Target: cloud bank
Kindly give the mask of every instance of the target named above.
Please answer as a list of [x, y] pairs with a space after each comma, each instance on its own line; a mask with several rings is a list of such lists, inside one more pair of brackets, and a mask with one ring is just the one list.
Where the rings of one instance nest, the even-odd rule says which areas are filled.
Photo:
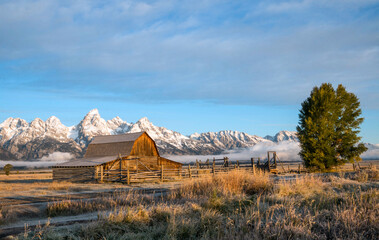
[[[230, 160], [250, 160], [251, 157], [259, 157], [262, 159], [267, 159], [267, 151], [276, 151], [278, 156], [280, 160], [285, 161], [302, 161], [298, 154], [300, 150], [300, 146], [298, 142], [288, 141], [284, 141], [279, 143], [267, 142], [261, 142], [253, 146], [253, 147], [240, 150], [226, 152], [220, 155], [198, 155], [176, 156], [166, 156], [170, 159], [184, 163], [193, 162], [197, 159], [203, 162], [214, 157], [218, 159], [225, 157], [229, 157]], [[379, 159], [379, 146], [377, 145], [370, 144], [367, 151], [360, 156], [364, 160]]]
[[212, 0], [194, 4], [193, 1], [163, 0], [144, 1], [118, 0], [105, 3], [99, 0], [67, 1], [38, 0], [34, 1], [15, 0], [0, 2], [0, 32], [4, 33], [0, 40], [0, 57], [2, 77], [2, 87], [16, 90], [20, 88], [38, 91], [45, 91], [70, 97], [93, 98], [107, 96], [107, 99], [128, 101], [161, 102], [188, 100], [201, 100], [225, 104], [297, 104], [306, 97], [312, 87], [323, 82], [342, 83], [359, 95], [364, 105], [377, 109], [379, 100], [378, 91], [379, 62], [378, 1], [371, 0], [319, 1], [312, 0], [296, 1], [226, 1]]
[[37, 159], [32, 161], [17, 161], [19, 160], [11, 161], [6, 161], [0, 160], [0, 168], [5, 166], [5, 165], [9, 163], [15, 167], [37, 168], [39, 168], [50, 167], [55, 165], [57, 165], [55, 164], [66, 162], [74, 158], [74, 155], [70, 153], [64, 152], [54, 152], [52, 153], [51, 153], [47, 156], [42, 157], [41, 159]]
[[41, 161], [46, 161], [63, 162], [68, 161], [74, 158], [74, 155], [70, 154], [72, 153], [64, 152], [55, 152], [51, 153], [47, 156], [42, 157], [40, 160]]

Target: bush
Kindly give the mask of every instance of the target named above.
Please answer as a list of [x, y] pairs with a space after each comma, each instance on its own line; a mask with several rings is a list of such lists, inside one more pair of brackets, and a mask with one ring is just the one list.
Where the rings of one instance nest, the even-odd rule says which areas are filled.
[[10, 171], [13, 167], [14, 166], [10, 164], [6, 164], [3, 168], [4, 171], [6, 175], [9, 175], [10, 173]]

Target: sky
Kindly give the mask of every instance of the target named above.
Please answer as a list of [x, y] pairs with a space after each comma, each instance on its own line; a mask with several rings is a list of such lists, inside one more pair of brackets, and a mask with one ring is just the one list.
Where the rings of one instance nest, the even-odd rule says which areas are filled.
[[281, 130], [295, 131], [298, 120], [298, 115], [301, 104], [309, 95], [313, 87], [328, 81], [335, 86], [342, 84], [360, 99], [364, 122], [360, 128], [363, 142], [379, 143], [379, 0], [362, 0], [228, 1], [216, 0], [194, 1], [159, 0], [155, 1], [39, 0], [0, 0], [0, 122], [9, 117], [19, 117], [30, 121], [37, 117], [45, 120], [54, 114], [66, 125], [70, 126], [78, 123], [89, 110], [97, 108], [103, 118], [108, 119], [118, 116], [129, 122], [135, 122], [145, 116], [157, 126], [162, 126], [186, 134], [197, 132], [228, 130], [237, 130], [261, 136], [272, 135]]

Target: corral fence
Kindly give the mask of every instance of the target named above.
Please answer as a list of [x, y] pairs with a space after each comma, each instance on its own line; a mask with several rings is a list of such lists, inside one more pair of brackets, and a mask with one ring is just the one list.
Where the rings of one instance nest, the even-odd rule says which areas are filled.
[[[222, 173], [226, 173], [232, 170], [243, 170], [248, 171], [254, 174], [258, 171], [264, 171], [276, 174], [281, 173], [292, 173], [296, 174], [307, 173], [307, 171], [301, 163], [302, 162], [287, 161], [280, 161], [276, 153], [277, 152], [268, 152], [268, 156], [267, 159], [261, 159], [257, 156], [247, 160], [231, 160], [227, 157], [217, 159], [215, 158], [204, 161], [198, 160], [188, 164], [183, 164], [182, 168], [175, 169], [162, 165], [159, 170], [149, 170], [147, 167], [146, 170], [132, 170], [124, 169], [104, 170], [96, 173], [95, 179], [101, 182], [121, 182], [127, 184], [149, 182], [160, 182], [180, 180], [210, 176], [214, 176]], [[371, 164], [373, 163], [358, 164], [352, 164], [353, 170], [372, 169], [376, 167]]]
[[[225, 173], [234, 170], [246, 170], [255, 174], [256, 171], [267, 171], [273, 173], [278, 173], [279, 160], [275, 152], [268, 152], [268, 159], [262, 160], [259, 158], [253, 158], [246, 160], [238, 160], [232, 161], [227, 157], [217, 159], [215, 158], [204, 161], [197, 160], [191, 164], [185, 164], [180, 168], [170, 168], [169, 166], [161, 165], [159, 170], [151, 170], [147, 168], [144, 170], [119, 169], [105, 170], [101, 169], [101, 171], [96, 173], [95, 179], [101, 182], [121, 182], [126, 184], [148, 182], [158, 182], [171, 181], [175, 180], [197, 178], [205, 176], [215, 176], [216, 174]], [[299, 167], [299, 173], [301, 171]]]

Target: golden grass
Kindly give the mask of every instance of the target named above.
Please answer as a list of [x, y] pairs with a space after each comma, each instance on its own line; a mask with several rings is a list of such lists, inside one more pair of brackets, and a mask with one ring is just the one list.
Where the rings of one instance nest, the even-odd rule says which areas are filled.
[[[240, 171], [234, 171], [229, 173], [206, 179], [194, 179], [183, 183], [180, 187], [164, 197], [150, 198], [136, 192], [128, 194], [119, 193], [107, 198], [101, 197], [94, 202], [74, 201], [68, 201], [60, 204], [57, 202], [50, 210], [54, 210], [57, 216], [74, 210], [76, 214], [83, 209], [91, 211], [103, 210], [98, 212], [99, 220], [91, 224], [63, 231], [50, 227], [38, 232], [38, 237], [45, 239], [53, 238], [70, 239], [363, 239], [376, 239], [379, 233], [379, 185], [368, 178], [368, 182], [360, 182], [354, 177], [347, 179], [343, 176], [325, 177], [316, 177], [310, 174], [292, 181], [274, 183], [265, 173], [259, 173], [253, 177], [251, 173]], [[19, 237], [29, 239], [37, 236], [31, 232]]]
[[52, 179], [52, 173], [41, 173], [31, 174], [24, 173], [20, 174], [11, 174], [7, 176], [8, 175], [0, 175], [0, 181], [20, 180], [43, 180]]
[[287, 181], [281, 181], [278, 185], [278, 194], [279, 196], [300, 195], [307, 197], [321, 192], [325, 189], [325, 185], [322, 180], [321, 177], [316, 177], [312, 175], [307, 175], [303, 176], [299, 176], [294, 179], [295, 180]]
[[260, 193], [268, 191], [272, 188], [273, 184], [269, 179], [269, 175], [263, 171], [259, 171], [254, 175], [247, 171], [241, 170], [237, 170], [226, 173], [217, 175], [212, 178], [199, 179], [195, 179], [189, 180], [183, 183], [181, 187], [171, 193], [172, 198], [186, 198], [188, 199], [197, 198], [200, 196], [209, 196], [209, 194], [217, 193], [225, 196], [229, 196], [243, 194], [249, 194]]

